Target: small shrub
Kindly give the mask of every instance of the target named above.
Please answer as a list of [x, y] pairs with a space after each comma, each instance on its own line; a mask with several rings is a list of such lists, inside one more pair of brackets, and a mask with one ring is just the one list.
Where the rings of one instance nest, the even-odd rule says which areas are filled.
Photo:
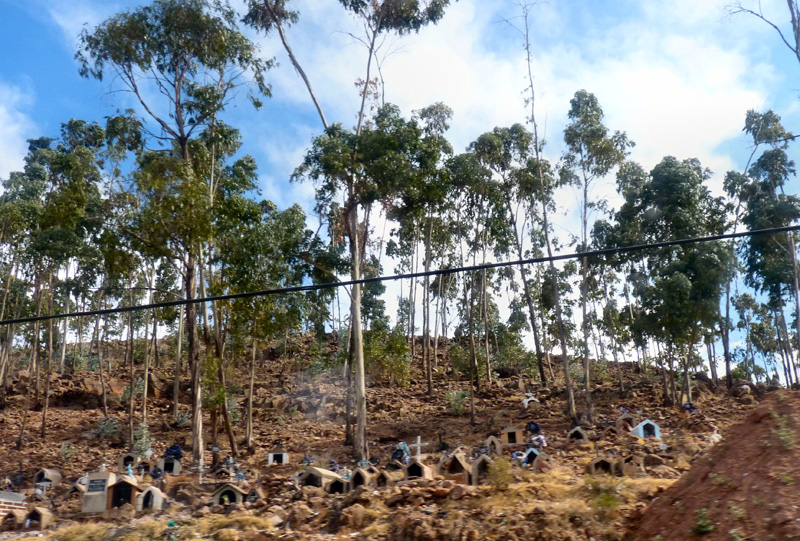
[[445, 394], [445, 399], [449, 408], [450, 414], [456, 416], [462, 416], [465, 411], [464, 405], [469, 393], [465, 391], [451, 391]]
[[116, 437], [120, 434], [120, 427], [117, 418], [107, 417], [101, 420], [94, 431], [95, 435], [101, 439], [112, 439]]
[[135, 432], [133, 450], [140, 459], [146, 459], [146, 453], [152, 449], [153, 441], [150, 435], [148, 426], [144, 423], [140, 423]]
[[709, 518], [707, 509], [704, 508], [697, 510], [698, 519], [695, 526], [691, 530], [691, 532], [700, 535], [704, 535], [712, 532], [715, 527], [713, 521]]
[[736, 520], [741, 520], [746, 517], [746, 512], [743, 508], [739, 506], [733, 501], [729, 501], [728, 506], [729, 504], [729, 509], [732, 517]]
[[712, 472], [708, 474], [708, 475], [712, 482], [717, 485], [726, 485], [730, 483], [730, 479], [724, 476], [725, 475], [717, 474]]
[[61, 457], [64, 462], [69, 462], [77, 453], [77, 449], [68, 442], [64, 442], [61, 447], [60, 451]]
[[788, 486], [791, 486], [795, 484], [793, 477], [789, 474], [785, 472], [781, 474], [781, 479], [784, 484]]
[[175, 419], [175, 426], [180, 429], [187, 428], [190, 424], [192, 417], [191, 412], [179, 412]]
[[786, 450], [793, 450], [796, 446], [796, 436], [795, 432], [789, 424], [791, 420], [786, 416], [782, 416], [772, 409], [771, 415], [778, 428], [773, 429], [772, 433]]
[[489, 465], [487, 477], [495, 490], [502, 491], [507, 489], [513, 480], [513, 478], [510, 461], [502, 457], [497, 457], [491, 465]]
[[[138, 400], [143, 396], [144, 388], [144, 380], [141, 378], [137, 378], [134, 383], [134, 400]], [[127, 385], [124, 390], [121, 399], [123, 403], [129, 401], [131, 394], [131, 386]]]

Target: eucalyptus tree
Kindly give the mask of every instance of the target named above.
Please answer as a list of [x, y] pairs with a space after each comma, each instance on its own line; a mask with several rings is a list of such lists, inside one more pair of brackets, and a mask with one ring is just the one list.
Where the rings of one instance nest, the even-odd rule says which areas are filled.
[[[643, 309], [648, 312], [656, 334], [668, 346], [670, 365], [675, 352], [680, 356], [684, 374], [684, 392], [689, 396], [688, 370], [692, 362], [694, 345], [703, 335], [700, 326], [712, 327], [719, 320], [720, 298], [730, 271], [730, 247], [717, 242], [703, 242], [648, 250], [646, 263], [650, 281], [641, 292]], [[720, 234], [726, 229], [726, 208], [721, 198], [712, 197], [705, 183], [711, 175], [696, 159], [680, 161], [672, 157], [666, 157], [651, 171], [649, 180], [641, 194], [642, 199], [637, 218], [640, 222], [644, 239], [651, 242], [684, 239]], [[668, 391], [673, 395], [671, 387], [665, 390], [665, 400]]]
[[[623, 162], [627, 154], [627, 149], [633, 146], [625, 134], [617, 131], [611, 134], [603, 123], [604, 114], [596, 97], [585, 90], [578, 90], [570, 102], [568, 117], [571, 121], [564, 130], [564, 139], [567, 146], [567, 151], [562, 166], [561, 173], [580, 186], [582, 191], [581, 220], [581, 243], [579, 251], [587, 251], [589, 247], [589, 213], [598, 205], [589, 199], [590, 186], [595, 181], [602, 178]], [[586, 394], [587, 415], [592, 423], [594, 415], [591, 393], [589, 346], [589, 316], [587, 308], [589, 293], [589, 276], [588, 261], [585, 256], [582, 261], [580, 290], [582, 313], [584, 379]]]
[[[524, 259], [533, 255], [533, 246], [528, 247], [532, 236], [536, 210], [535, 201], [531, 198], [532, 188], [528, 184], [531, 179], [529, 175], [520, 174], [520, 170], [531, 156], [532, 135], [519, 123], [508, 128], [497, 128], [480, 136], [471, 146], [479, 160], [498, 177], [506, 206], [505, 213], [513, 238], [511, 243], [518, 259]], [[544, 369], [544, 357], [534, 303], [533, 286], [529, 277], [527, 266], [521, 266], [519, 270], [523, 287], [523, 292], [528, 310], [530, 327], [533, 334], [539, 373], [542, 383], [547, 385], [547, 379]]]
[[[424, 2], [399, 3], [395, 0], [339, 0], [340, 4], [359, 19], [364, 29], [364, 37], [358, 39], [366, 48], [366, 63], [364, 77], [358, 80], [361, 99], [355, 127], [351, 135], [338, 124], [329, 124], [323, 112], [323, 108], [314, 93], [309, 79], [290, 47], [284, 30], [285, 26], [297, 20], [297, 13], [288, 8], [286, 0], [250, 0], [250, 9], [245, 19], [247, 23], [267, 33], [277, 31], [295, 69], [302, 78], [317, 109], [325, 132], [314, 144], [337, 140], [339, 149], [330, 149], [337, 154], [349, 156], [350, 164], [341, 163], [336, 166], [339, 186], [345, 193], [341, 224], [347, 232], [351, 259], [351, 279], [358, 280], [362, 275], [368, 215], [362, 224], [358, 208], [367, 211], [374, 196], [360, 194], [363, 186], [358, 176], [357, 158], [359, 141], [367, 119], [367, 100], [376, 84], [374, 77], [375, 64], [380, 65], [379, 53], [384, 37], [391, 34], [405, 35], [437, 22], [442, 18], [450, 0], [428, 0]], [[366, 425], [367, 419], [363, 343], [361, 324], [361, 287], [357, 283], [350, 291], [351, 348], [350, 359], [355, 368], [355, 391], [357, 426], [354, 448], [355, 456], [362, 458], [368, 456], [366, 440]], [[318, 194], [318, 200], [330, 200], [330, 194]], [[353, 145], [348, 151], [340, 145], [346, 142]]]
[[[207, 212], [209, 204], [203, 172], [196, 170], [192, 161], [193, 144], [199, 133], [217, 118], [246, 74], [250, 74], [255, 91], [251, 96], [254, 105], [261, 106], [257, 95], [270, 95], [264, 76], [272, 62], [258, 59], [256, 47], [237, 29], [235, 13], [224, 3], [205, 0], [155, 0], [152, 4], [121, 13], [105, 21], [93, 30], [82, 32], [77, 57], [81, 64], [80, 75], [101, 79], [108, 73], [114, 73], [123, 90], [130, 92], [139, 104], [141, 120], [152, 141], [164, 144], [163, 152], [151, 152], [139, 158], [142, 171], [138, 178], [141, 191], [154, 197], [149, 201], [152, 217], [165, 218], [165, 223], [151, 222], [159, 238], [145, 240], [150, 246], [167, 246], [167, 252], [159, 255], [180, 261], [186, 299], [186, 324], [192, 380], [192, 408], [193, 460], [201, 465], [203, 450], [202, 423], [202, 368], [197, 340], [195, 303], [199, 250], [210, 231]], [[169, 205], [161, 210], [155, 207], [163, 204]]]

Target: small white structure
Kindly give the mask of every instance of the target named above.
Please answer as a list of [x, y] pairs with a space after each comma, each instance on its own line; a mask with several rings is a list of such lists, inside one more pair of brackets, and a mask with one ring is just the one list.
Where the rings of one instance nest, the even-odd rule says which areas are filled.
[[288, 453], [284, 452], [271, 452], [268, 456], [268, 465], [279, 464], [289, 464], [289, 457]]
[[168, 502], [167, 496], [155, 486], [150, 486], [142, 492], [136, 497], [136, 504], [135, 508], [137, 512], [148, 510], [153, 510], [160, 511], [166, 509]]
[[647, 419], [637, 425], [631, 432], [632, 435], [642, 438], [653, 437], [657, 439], [661, 439], [661, 434], [659, 426], [651, 420]]
[[58, 470], [45, 468], [38, 471], [34, 478], [34, 484], [42, 484], [50, 486], [57, 485], [61, 483], [62, 479], [62, 474]]
[[81, 509], [83, 513], [101, 513], [107, 509], [109, 486], [115, 483], [117, 478], [116, 474], [106, 471], [101, 472], [95, 472], [88, 474], [87, 479], [86, 488], [83, 495]]
[[0, 512], [5, 513], [8, 511], [16, 509], [26, 511], [27, 507], [25, 501], [25, 496], [19, 493], [3, 491], [0, 491]]
[[181, 461], [173, 457], [167, 457], [162, 459], [157, 463], [157, 467], [165, 473], [173, 475], [179, 475], [181, 471]]

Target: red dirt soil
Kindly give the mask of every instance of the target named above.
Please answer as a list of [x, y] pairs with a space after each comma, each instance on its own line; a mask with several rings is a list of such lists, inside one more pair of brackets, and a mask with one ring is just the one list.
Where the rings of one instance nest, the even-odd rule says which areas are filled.
[[691, 469], [648, 507], [638, 525], [632, 526], [630, 541], [675, 540], [778, 540], [800, 538], [800, 392], [778, 391], [769, 394], [760, 406], [727, 432], [724, 439], [718, 443], [703, 457], [695, 461]]

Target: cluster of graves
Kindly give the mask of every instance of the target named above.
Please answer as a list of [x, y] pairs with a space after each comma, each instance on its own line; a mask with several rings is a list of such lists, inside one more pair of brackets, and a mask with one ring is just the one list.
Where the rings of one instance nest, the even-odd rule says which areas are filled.
[[[304, 466], [294, 477], [295, 486], [300, 488], [307, 486], [317, 487], [331, 494], [342, 494], [361, 487], [378, 488], [407, 481], [439, 477], [467, 485], [480, 485], [487, 479], [491, 466], [499, 455], [509, 454], [514, 462], [535, 472], [546, 473], [552, 468], [552, 460], [546, 451], [547, 441], [538, 424], [530, 421], [525, 429], [510, 427], [503, 430], [499, 437], [491, 436], [470, 456], [460, 448], [447, 452], [434, 464], [426, 463], [430, 456], [423, 457], [421, 436], [414, 445], [399, 442], [390, 462], [380, 468], [377, 462], [361, 461], [355, 469], [342, 468], [334, 460], [327, 469], [316, 465], [307, 455], [300, 464]], [[99, 471], [87, 473], [71, 486], [67, 496], [80, 498], [80, 515], [94, 515], [125, 507], [136, 512], [165, 510], [170, 503], [165, 491], [167, 475], [181, 475], [181, 450], [173, 445], [157, 463], [128, 452], [119, 457], [116, 473], [107, 470], [104, 464]], [[51, 469], [41, 469], [34, 477], [35, 491], [29, 496], [9, 491], [0, 491], [0, 531], [46, 529], [56, 517], [47, 494], [63, 482], [61, 472]], [[216, 467], [213, 473], [214, 490], [211, 496], [211, 505], [224, 507], [260, 501], [265, 497], [257, 481], [252, 488], [233, 459], [228, 458]], [[649, 419], [639, 422], [635, 415], [624, 414], [602, 432], [601, 438], [627, 433], [640, 438], [661, 438], [660, 427]], [[644, 470], [641, 458], [629, 457], [598, 457], [586, 467], [589, 474], [631, 475]], [[290, 464], [287, 452], [273, 452], [268, 455], [268, 465]], [[590, 440], [587, 432], [579, 426], [568, 431], [567, 438], [572, 441]], [[413, 457], [410, 448], [415, 448], [416, 452]]]

